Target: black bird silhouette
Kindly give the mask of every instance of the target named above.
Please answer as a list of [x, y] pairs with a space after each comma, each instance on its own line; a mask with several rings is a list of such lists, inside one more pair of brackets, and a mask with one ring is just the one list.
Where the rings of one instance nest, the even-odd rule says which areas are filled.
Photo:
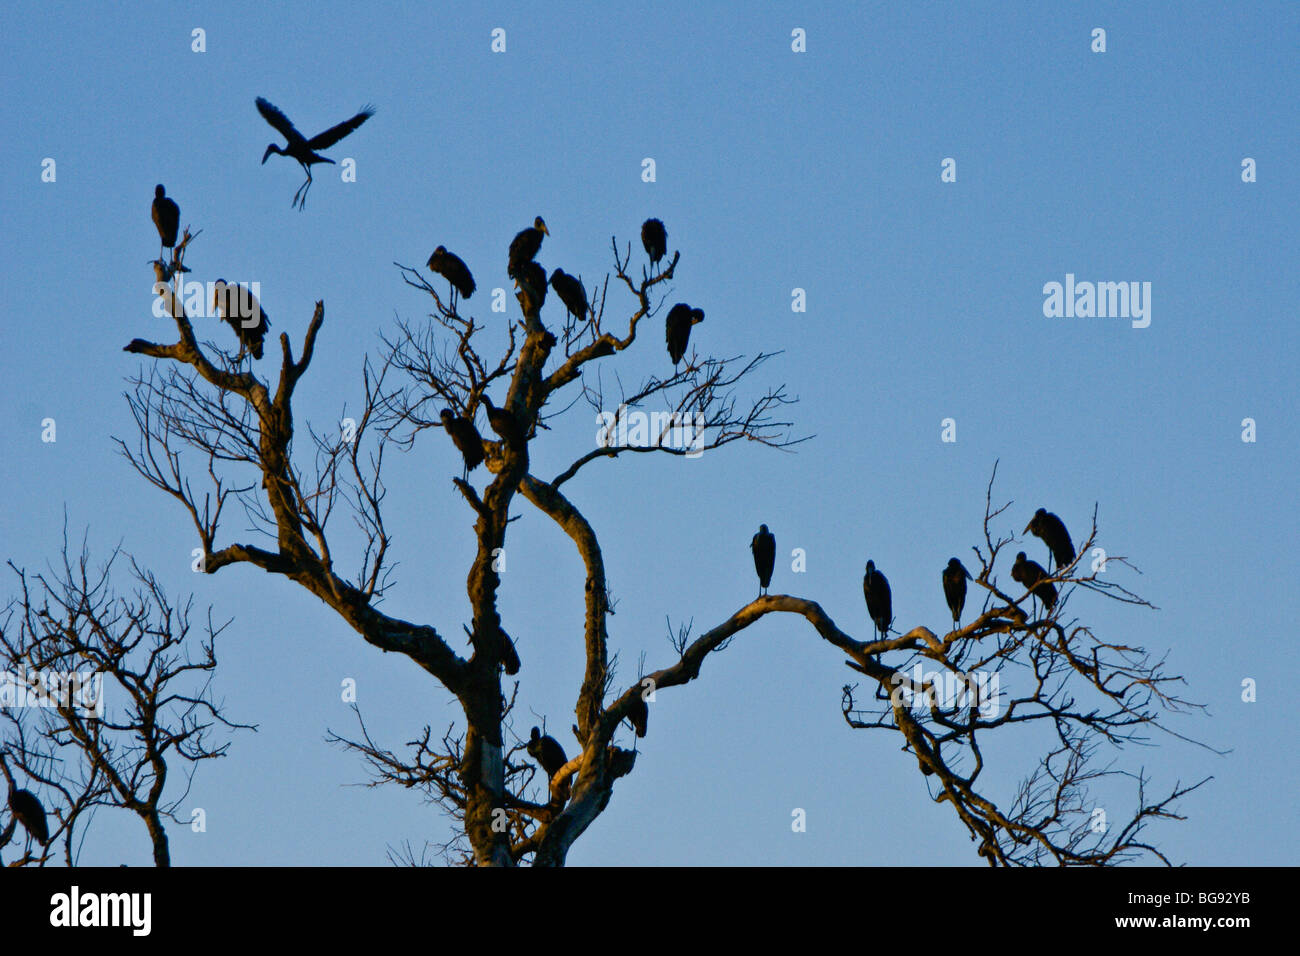
[[662, 221], [656, 218], [650, 218], [643, 223], [641, 234], [643, 244], [652, 266], [656, 266], [666, 253], [667, 243], [666, 229]]
[[1076, 553], [1068, 532], [1060, 518], [1055, 514], [1039, 508], [1025, 529], [1025, 533], [1032, 533], [1046, 543], [1052, 555], [1057, 570], [1067, 567], [1074, 561]]
[[317, 163], [335, 164], [333, 160], [320, 155], [315, 151], [330, 147], [354, 131], [375, 113], [374, 107], [367, 106], [351, 118], [330, 128], [310, 139], [305, 138], [282, 111], [261, 96], [256, 99], [257, 109], [265, 120], [285, 137], [287, 144], [282, 148], [275, 143], [269, 144], [262, 159], [263, 165], [273, 153], [290, 157], [299, 162], [306, 174], [306, 180], [295, 194], [291, 205], [301, 209], [305, 207], [306, 196], [312, 182], [310, 166]]
[[966, 598], [967, 588], [966, 580], [971, 579], [970, 573], [957, 558], [953, 556], [948, 563], [942, 574], [942, 584], [946, 600], [953, 616], [954, 630], [958, 627], [959, 622]]
[[550, 281], [551, 286], [564, 304], [569, 313], [579, 320], [586, 316], [588, 308], [588, 301], [586, 292], [580, 280], [566, 273], [562, 269], [558, 268], [553, 271]]
[[49, 843], [49, 831], [45, 811], [38, 798], [27, 789], [18, 789], [6, 763], [4, 754], [0, 752], [0, 768], [3, 772], [8, 784], [8, 806], [14, 818], [23, 825], [28, 837], [25, 853], [30, 850], [30, 841], [34, 838], [43, 847]]
[[632, 723], [637, 737], [642, 739], [646, 736], [648, 728], [648, 705], [638, 690], [638, 694], [629, 713], [629, 718]]
[[863, 583], [864, 594], [869, 614], [883, 640], [886, 636], [892, 621], [892, 599], [889, 584], [883, 573], [876, 569], [874, 561], [869, 560], [866, 565]]
[[467, 418], [455, 415], [450, 408], [444, 408], [440, 414], [441, 423], [462, 455], [464, 462], [463, 479], [467, 480], [469, 472], [483, 462], [484, 455], [481, 435], [473, 423]]
[[[444, 246], [439, 245], [434, 251], [426, 264], [430, 270], [446, 278], [455, 292], [459, 292], [460, 296], [467, 299], [472, 296], [476, 286], [470, 271], [462, 259], [456, 255], [447, 251]], [[454, 296], [452, 303], [454, 308], [455, 301]]]
[[520, 264], [513, 273], [518, 290], [518, 297], [522, 308], [526, 315], [539, 315], [546, 297], [547, 277], [544, 268], [536, 262], [529, 261]]
[[155, 197], [152, 203], [151, 213], [153, 221], [159, 233], [161, 242], [160, 255], [161, 261], [165, 254], [161, 249], [170, 249], [174, 247], [178, 236], [180, 215], [177, 203], [165, 195], [165, 188], [161, 183], [155, 186]]
[[755, 568], [760, 584], [760, 597], [769, 588], [773, 573], [775, 558], [775, 539], [766, 524], [761, 524], [758, 531], [751, 540], [751, 548]]
[[541, 216], [535, 218], [534, 225], [519, 232], [512, 241], [509, 248], [508, 267], [509, 278], [518, 279], [517, 271], [525, 264], [532, 261], [540, 249], [544, 235], [550, 235], [549, 230]]
[[[548, 779], [548, 786], [553, 776], [567, 763], [567, 758], [561, 745], [551, 735], [542, 735], [540, 729], [535, 726], [531, 729], [530, 738], [526, 750], [542, 767]], [[568, 782], [564, 782], [558, 792], [562, 796], [567, 794]]]
[[699, 309], [693, 309], [685, 303], [678, 303], [669, 310], [666, 319], [666, 339], [669, 354], [675, 366], [679, 364], [685, 354], [689, 341], [691, 326], [704, 321], [704, 312]]
[[230, 286], [224, 279], [217, 279], [213, 287], [213, 310], [234, 329], [241, 345], [236, 361], [241, 360], [245, 351], [251, 352], [254, 359], [260, 360], [263, 356], [263, 341], [270, 324], [269, 319], [252, 291], [243, 285]]
[[1026, 587], [1044, 606], [1048, 610], [1052, 609], [1057, 599], [1057, 590], [1047, 579], [1048, 575], [1044, 568], [1036, 562], [1028, 559], [1024, 551], [1018, 553], [1011, 571], [1012, 578]]
[[517, 446], [524, 444], [524, 432], [516, 416], [508, 410], [495, 406], [485, 393], [482, 398], [490, 426], [508, 445]]

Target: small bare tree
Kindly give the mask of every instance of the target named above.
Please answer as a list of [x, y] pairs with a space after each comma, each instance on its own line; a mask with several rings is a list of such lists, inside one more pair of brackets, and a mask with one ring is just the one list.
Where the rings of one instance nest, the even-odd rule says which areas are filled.
[[[635, 754], [614, 740], [625, 719], [645, 729], [648, 696], [697, 678], [706, 658], [767, 613], [797, 613], [890, 700], [901, 670], [883, 657], [919, 653], [954, 669], [964, 653], [1009, 667], [1006, 648], [1077, 676], [1107, 695], [1122, 714], [1109, 722], [1073, 711], [1068, 691], [1038, 694], [1035, 704], [1056, 706], [1056, 721], [1104, 734], [1154, 719], [1121, 688], [1135, 672], [1158, 704], [1173, 706], [1158, 668], [1077, 652], [1089, 632], [1074, 627], [1071, 640], [1050, 638], [1061, 628], [1055, 617], [1033, 623], [995, 583], [993, 542], [979, 581], [992, 602], [976, 622], [941, 640], [922, 627], [888, 640], [857, 641], [842, 631], [814, 601], [783, 595], [762, 596], [692, 641], [684, 629], [675, 641], [676, 661], [617, 691], [606, 631], [613, 607], [598, 533], [566, 492], [569, 480], [595, 462], [637, 453], [692, 455], [743, 440], [781, 449], [797, 442], [780, 414], [793, 401], [781, 386], [742, 394], [773, 353], [720, 358], [691, 354], [671, 374], [645, 373], [632, 388], [609, 369], [632, 365], [631, 347], [662, 308], [681, 261], [677, 252], [661, 271], [633, 276], [631, 248], [612, 240], [613, 264], [582, 315], [565, 314], [558, 336], [541, 322], [544, 292], [525, 278], [517, 284], [521, 313], [497, 359], [486, 357], [484, 327], [417, 270], [397, 263], [406, 283], [429, 297], [433, 310], [426, 323], [399, 322], [377, 365], [367, 359], [362, 368], [363, 406], [350, 434], [309, 433], [313, 454], [305, 467], [294, 456], [294, 388], [308, 369], [324, 319], [324, 304], [317, 302], [298, 360], [283, 333], [278, 383], [265, 382], [216, 347], [201, 348], [183, 308], [172, 308], [180, 338], [169, 345], [135, 339], [125, 349], [160, 361], [135, 379], [128, 399], [139, 427], [138, 443], [121, 449], [146, 480], [181, 502], [196, 528], [208, 574], [242, 561], [291, 579], [322, 599], [370, 644], [408, 656], [456, 696], [464, 718], [439, 734], [427, 726], [401, 756], [370, 737], [333, 739], [364, 754], [379, 781], [419, 789], [456, 819], [458, 835], [439, 849], [449, 858], [489, 865], [563, 865], [572, 844], [607, 806], [616, 781], [634, 769]], [[492, 430], [481, 442], [490, 478], [482, 490], [458, 476], [453, 481], [474, 517], [475, 554], [465, 581], [473, 617], [464, 627], [473, 652], [462, 658], [437, 628], [387, 615], [375, 606], [386, 584], [391, 540], [381, 513], [385, 449], [411, 447], [428, 429], [439, 428], [442, 409], [473, 421], [482, 405]], [[543, 513], [569, 538], [585, 566], [584, 668], [576, 695], [573, 733], [580, 747], [535, 795], [535, 772], [511, 718], [520, 685], [505, 686], [522, 668], [522, 656], [497, 608], [502, 580], [496, 566], [519, 500]], [[979, 769], [962, 777], [947, 756], [960, 735], [978, 757], [976, 733], [1023, 722], [1027, 703], [999, 723], [968, 717], [959, 729], [946, 709], [919, 718], [897, 705], [875, 722], [863, 720], [850, 688], [843, 709], [853, 725], [890, 727], [913, 748], [993, 862], [1033, 862], [1032, 852], [1016, 850], [1027, 836], [1065, 862], [1108, 862], [1139, 846], [1126, 837], [1108, 857], [1052, 832], [1056, 820], [1039, 812], [1041, 796], [1004, 815], [972, 788]], [[534, 473], [530, 450], [567, 412], [582, 403], [605, 416], [595, 447], [549, 478]], [[326, 527], [343, 501], [366, 537], [349, 577], [343, 576]], [[219, 519], [233, 496], [271, 545], [221, 541]], [[654, 404], [664, 410], [645, 435], [635, 436], [625, 426], [631, 412]], [[210, 486], [201, 497], [180, 457], [187, 446], [204, 465]], [[614, 320], [614, 292], [626, 295], [625, 320]], [[1088, 777], [1071, 770], [1066, 795]], [[409, 847], [397, 856], [412, 863], [426, 858]], [[1140, 819], [1164, 813], [1164, 803], [1143, 810]], [[1071, 751], [1087, 762], [1086, 744]]]
[[[99, 808], [121, 809], [135, 815], [146, 826], [156, 866], [171, 865], [166, 826], [188, 794], [198, 763], [224, 756], [229, 748], [226, 731], [255, 728], [228, 720], [212, 694], [211, 682], [217, 666], [215, 643], [228, 624], [215, 625], [209, 613], [202, 633], [194, 633], [192, 599], [178, 606], [170, 600], [156, 578], [127, 555], [135, 587], [131, 594], [117, 594], [110, 583], [113, 566], [123, 554], [115, 549], [101, 567], [94, 567], [84, 543], [79, 556], [70, 555], [65, 536], [60, 565], [34, 575], [10, 563], [19, 592], [8, 605], [0, 634], [0, 661], [22, 684], [28, 706], [5, 709], [0, 744], [23, 776], [34, 782], [54, 816], [49, 847], [61, 846], [63, 862], [75, 866], [89, 823]], [[41, 856], [29, 855], [18, 863], [45, 863], [53, 850], [48, 848]], [[183, 786], [167, 785], [179, 768]]]

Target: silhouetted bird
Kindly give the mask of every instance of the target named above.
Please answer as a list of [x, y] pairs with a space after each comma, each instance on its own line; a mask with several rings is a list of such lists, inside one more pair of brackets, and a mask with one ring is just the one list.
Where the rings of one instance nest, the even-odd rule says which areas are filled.
[[667, 245], [666, 229], [662, 221], [656, 218], [650, 218], [643, 223], [641, 234], [643, 244], [652, 266], [656, 266], [666, 253]]
[[544, 268], [536, 262], [529, 261], [519, 265], [513, 273], [521, 306], [526, 315], [539, 315], [546, 297], [547, 277]]
[[482, 439], [477, 429], [469, 419], [455, 415], [450, 408], [444, 408], [440, 414], [441, 423], [462, 455], [464, 462], [463, 479], [467, 480], [469, 472], [481, 464], [484, 458]]
[[[177, 240], [179, 228], [179, 207], [174, 201], [165, 195], [165, 188], [161, 183], [155, 186], [155, 197], [153, 201], [151, 211], [153, 221], [159, 233], [161, 242], [161, 248], [170, 249], [174, 247]], [[166, 253], [160, 252], [160, 260], [164, 257]]]
[[512, 278], [519, 278], [516, 274], [520, 267], [533, 260], [541, 246], [544, 235], [549, 235], [549, 230], [541, 216], [535, 218], [534, 225], [519, 232], [512, 241], [509, 248], [508, 267], [508, 275]]
[[470, 271], [462, 259], [446, 250], [444, 246], [439, 245], [429, 259], [427, 264], [429, 269], [447, 279], [454, 291], [459, 292], [460, 296], [467, 299], [472, 296], [476, 286]]
[[1057, 599], [1056, 587], [1046, 580], [1048, 575], [1044, 568], [1036, 562], [1028, 559], [1024, 551], [1018, 553], [1011, 571], [1012, 578], [1026, 587], [1048, 610], [1052, 609]]
[[485, 393], [482, 398], [490, 426], [509, 445], [522, 445], [524, 441], [524, 435], [523, 430], [516, 416], [508, 410], [495, 406]]
[[629, 716], [634, 728], [637, 737], [642, 738], [646, 737], [648, 726], [648, 704], [639, 692], [630, 711]]
[[534, 726], [531, 731], [529, 742], [526, 749], [528, 754], [538, 761], [546, 774], [548, 781], [567, 763], [567, 758], [561, 745], [550, 735], [541, 735], [540, 728]]
[[866, 565], [863, 583], [864, 594], [869, 614], [882, 639], [886, 636], [892, 621], [892, 599], [889, 584], [883, 573], [876, 569], [873, 561], [869, 560]]
[[242, 359], [244, 352], [248, 351], [259, 361], [263, 356], [263, 341], [270, 324], [269, 319], [252, 291], [243, 285], [228, 285], [224, 279], [217, 279], [213, 287], [213, 310], [234, 329], [241, 345], [236, 361]]
[[262, 159], [263, 165], [273, 153], [290, 157], [299, 162], [306, 174], [306, 180], [295, 194], [291, 205], [304, 209], [306, 196], [312, 182], [310, 166], [317, 163], [335, 164], [333, 160], [320, 155], [315, 151], [330, 147], [354, 131], [375, 113], [374, 107], [367, 106], [351, 118], [330, 128], [310, 139], [305, 138], [295, 127], [285, 114], [264, 98], [258, 97], [256, 101], [257, 108], [263, 118], [286, 138], [287, 144], [282, 148], [275, 143], [269, 144]]
[[585, 318], [588, 308], [588, 301], [586, 293], [580, 280], [566, 273], [562, 269], [558, 268], [553, 271], [550, 281], [551, 286], [562, 301], [570, 314], [579, 319]]
[[751, 540], [751, 548], [755, 568], [760, 584], [760, 595], [766, 592], [770, 584], [774, 569], [775, 555], [775, 539], [766, 524], [761, 524], [758, 531]]
[[1057, 570], [1067, 567], [1074, 561], [1076, 553], [1068, 532], [1060, 518], [1055, 514], [1039, 508], [1025, 529], [1025, 533], [1032, 533], [1046, 543], [1052, 555]]
[[50, 838], [45, 811], [38, 798], [27, 789], [18, 789], [6, 763], [4, 754], [0, 752], [0, 766], [8, 783], [8, 806], [13, 816], [24, 828], [28, 835], [28, 843], [25, 852], [30, 849], [30, 840], [34, 838], [42, 847], [48, 844]]
[[970, 573], [957, 558], [953, 556], [948, 563], [942, 574], [942, 583], [946, 601], [953, 615], [954, 629], [957, 628], [966, 598], [967, 588], [966, 580], [971, 579]]
[[675, 366], [679, 364], [685, 354], [689, 341], [691, 327], [703, 321], [705, 316], [702, 310], [694, 309], [684, 303], [678, 303], [669, 310], [666, 319], [666, 339], [669, 354]]

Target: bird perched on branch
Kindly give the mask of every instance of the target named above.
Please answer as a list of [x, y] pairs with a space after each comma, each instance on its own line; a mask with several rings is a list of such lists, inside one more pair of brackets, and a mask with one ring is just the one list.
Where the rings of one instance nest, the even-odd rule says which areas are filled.
[[481, 398], [484, 405], [489, 423], [493, 430], [509, 445], [518, 446], [524, 444], [524, 432], [516, 416], [508, 410], [494, 405], [485, 393]]
[[547, 278], [544, 268], [536, 262], [529, 261], [520, 264], [513, 273], [518, 291], [518, 297], [521, 307], [526, 315], [538, 316], [546, 298]]
[[1049, 576], [1044, 568], [1036, 562], [1028, 559], [1024, 551], [1018, 553], [1011, 571], [1012, 578], [1026, 587], [1030, 594], [1040, 601], [1047, 610], [1052, 610], [1057, 599], [1057, 591], [1054, 585], [1046, 580]]
[[[542, 735], [540, 729], [535, 726], [531, 729], [530, 738], [526, 750], [542, 767], [547, 777], [548, 785], [555, 775], [567, 762], [567, 758], [561, 745], [551, 735]], [[562, 796], [566, 796], [568, 788], [566, 780], [557, 792]]]
[[512, 241], [509, 248], [508, 265], [509, 278], [518, 279], [517, 271], [525, 264], [532, 262], [541, 246], [544, 235], [550, 235], [549, 230], [542, 217], [537, 216], [533, 226], [520, 231]]
[[1055, 514], [1039, 508], [1025, 529], [1025, 533], [1031, 533], [1043, 540], [1049, 548], [1057, 570], [1067, 567], [1074, 561], [1076, 553], [1068, 532], [1060, 518]]
[[667, 245], [666, 229], [662, 221], [656, 218], [646, 219], [643, 224], [641, 232], [642, 243], [653, 267], [657, 265], [666, 253]]
[[578, 319], [584, 318], [588, 310], [588, 301], [586, 292], [580, 280], [566, 273], [562, 269], [558, 268], [553, 271], [550, 281], [551, 286], [564, 304], [569, 313]]
[[694, 309], [686, 303], [678, 303], [669, 310], [666, 319], [666, 338], [668, 351], [676, 368], [684, 356], [688, 345], [692, 326], [704, 321], [704, 312], [699, 309]]
[[[471, 297], [476, 288], [472, 274], [462, 259], [456, 255], [447, 251], [444, 246], [439, 245], [432, 254], [427, 263], [429, 269], [447, 279], [452, 289], [465, 299]], [[454, 295], [451, 304], [455, 305]]]
[[159, 233], [161, 242], [160, 259], [165, 261], [163, 249], [171, 249], [176, 245], [179, 229], [179, 208], [176, 202], [166, 196], [163, 183], [155, 186], [155, 195], [151, 209], [152, 219]]
[[467, 480], [468, 474], [484, 460], [484, 454], [481, 435], [471, 420], [454, 414], [450, 408], [444, 408], [440, 414], [441, 423], [462, 455], [464, 463], [463, 479]]
[[638, 738], [644, 738], [648, 730], [648, 704], [639, 692], [630, 710], [629, 717]]
[[0, 766], [8, 785], [8, 806], [12, 815], [24, 828], [27, 834], [27, 845], [24, 852], [30, 851], [30, 842], [33, 838], [44, 848], [49, 842], [50, 836], [45, 811], [38, 798], [27, 789], [18, 789], [7, 765], [4, 752], [0, 752]]
[[241, 345], [236, 361], [241, 360], [245, 351], [250, 352], [255, 360], [263, 358], [263, 341], [270, 324], [269, 319], [253, 292], [242, 284], [231, 286], [223, 279], [217, 279], [213, 286], [213, 310], [234, 329]]
[[972, 577], [959, 559], [952, 557], [948, 563], [942, 574], [942, 583], [945, 596], [948, 606], [953, 616], [954, 629], [957, 629], [966, 598], [967, 590], [966, 581]]
[[883, 573], [876, 569], [874, 561], [869, 560], [866, 565], [863, 583], [864, 594], [869, 614], [882, 639], [886, 637], [893, 618], [892, 613], [892, 598], [889, 584]]
[[319, 163], [335, 164], [333, 160], [320, 155], [315, 151], [328, 148], [353, 132], [375, 113], [374, 107], [367, 106], [351, 118], [328, 129], [309, 139], [302, 135], [284, 113], [264, 98], [258, 97], [255, 102], [259, 112], [266, 121], [285, 137], [287, 143], [283, 148], [274, 143], [269, 144], [262, 159], [263, 165], [273, 153], [290, 157], [299, 162], [306, 174], [306, 179], [295, 194], [291, 205], [301, 209], [305, 208], [305, 200], [312, 181], [310, 166]]
[[760, 587], [760, 596], [766, 592], [770, 584], [774, 569], [775, 555], [775, 539], [766, 524], [761, 524], [758, 531], [751, 540], [751, 547], [755, 569], [759, 579]]

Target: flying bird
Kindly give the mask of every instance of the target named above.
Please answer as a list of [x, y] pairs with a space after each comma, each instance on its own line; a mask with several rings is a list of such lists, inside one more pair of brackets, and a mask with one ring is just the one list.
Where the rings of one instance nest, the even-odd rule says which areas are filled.
[[892, 622], [892, 598], [889, 584], [883, 573], [876, 569], [874, 561], [869, 560], [866, 565], [863, 583], [864, 594], [869, 614], [883, 640]]
[[692, 326], [704, 321], [704, 312], [699, 309], [693, 309], [685, 303], [678, 303], [671, 308], [666, 317], [666, 339], [669, 354], [673, 361], [675, 367], [679, 364], [686, 352]]
[[513, 273], [518, 291], [518, 297], [521, 307], [526, 315], [539, 315], [546, 297], [547, 277], [544, 268], [536, 262], [529, 261], [520, 264]]
[[234, 329], [241, 345], [236, 361], [241, 360], [245, 351], [251, 352], [254, 359], [260, 360], [263, 356], [263, 341], [270, 323], [269, 319], [252, 291], [243, 285], [228, 285], [224, 279], [217, 279], [213, 287], [213, 310]]
[[14, 818], [22, 824], [28, 836], [25, 854], [30, 848], [30, 842], [33, 838], [43, 847], [49, 843], [49, 831], [45, 811], [38, 798], [27, 789], [18, 789], [6, 763], [4, 754], [0, 752], [0, 766], [8, 783], [8, 806]]
[[[473, 277], [465, 263], [460, 257], [448, 251], [440, 244], [434, 251], [426, 264], [430, 270], [446, 278], [455, 292], [465, 299], [471, 297], [476, 288]], [[453, 307], [455, 302], [453, 297]]]
[[282, 148], [274, 143], [269, 144], [262, 159], [263, 165], [273, 153], [290, 157], [299, 162], [306, 174], [306, 180], [298, 189], [291, 204], [300, 209], [304, 208], [306, 196], [312, 182], [310, 166], [319, 163], [334, 164], [334, 160], [321, 156], [316, 151], [330, 147], [354, 131], [375, 113], [374, 107], [367, 106], [351, 118], [330, 128], [310, 139], [305, 138], [282, 111], [261, 96], [256, 99], [257, 109], [265, 120], [285, 137], [287, 144]]
[[957, 558], [953, 556], [948, 563], [942, 574], [942, 584], [946, 600], [953, 617], [954, 629], [958, 627], [959, 622], [966, 598], [967, 588], [966, 580], [971, 579], [970, 573]]
[[1048, 610], [1052, 609], [1057, 599], [1057, 589], [1047, 580], [1049, 576], [1043, 567], [1034, 561], [1027, 559], [1026, 553], [1022, 551], [1018, 554], [1011, 571], [1012, 578], [1026, 587], [1044, 606]]
[[155, 188], [155, 197], [152, 204], [151, 212], [153, 221], [159, 233], [161, 242], [160, 253], [160, 261], [165, 256], [161, 249], [170, 249], [174, 247], [178, 236], [180, 215], [177, 203], [166, 196], [164, 185], [158, 184]]
[[450, 408], [444, 408], [440, 414], [441, 423], [462, 455], [464, 462], [463, 480], [467, 480], [469, 472], [482, 463], [484, 456], [481, 436], [471, 420], [454, 414]]
[[1052, 555], [1057, 571], [1067, 567], [1075, 560], [1076, 553], [1068, 532], [1060, 517], [1039, 507], [1025, 529], [1025, 533], [1032, 533], [1046, 543]]
[[508, 274], [510, 278], [518, 278], [516, 273], [523, 265], [532, 261], [540, 249], [544, 235], [550, 235], [549, 230], [541, 216], [535, 218], [534, 225], [519, 232], [512, 241], [509, 248], [508, 267]]
[[656, 266], [666, 253], [667, 245], [666, 229], [662, 221], [656, 218], [646, 219], [642, 226], [641, 235], [643, 245], [652, 265]]
[[760, 584], [760, 597], [768, 589], [773, 574], [775, 558], [775, 539], [766, 524], [761, 524], [758, 531], [751, 540], [751, 548], [755, 568]]
[[553, 271], [550, 281], [551, 286], [564, 304], [569, 313], [578, 319], [584, 318], [588, 310], [588, 301], [586, 292], [580, 280], [566, 273], [562, 269], [558, 268]]
[[[542, 767], [548, 779], [548, 784], [555, 775], [567, 762], [567, 758], [561, 745], [551, 735], [542, 735], [540, 729], [535, 726], [531, 730], [529, 742], [526, 747], [527, 753], [535, 759]], [[559, 793], [563, 796], [567, 791], [567, 780], [561, 786]]]

